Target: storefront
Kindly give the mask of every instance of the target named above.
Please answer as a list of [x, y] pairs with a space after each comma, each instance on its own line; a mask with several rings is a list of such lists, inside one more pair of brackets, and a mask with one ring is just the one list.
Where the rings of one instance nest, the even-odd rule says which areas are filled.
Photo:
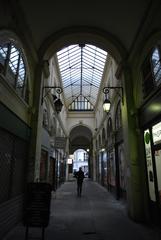
[[149, 196], [149, 202], [150, 214], [151, 220], [158, 223], [159, 221], [161, 224], [161, 98], [159, 90], [151, 99], [140, 109], [140, 118], [139, 120], [142, 131], [144, 143], [145, 155], [145, 164], [147, 184]]
[[160, 218], [161, 214], [161, 121], [156, 124], [155, 124], [144, 130], [144, 134], [145, 154], [146, 159], [147, 179], [148, 183], [149, 195], [152, 213], [153, 217], [156, 219]]

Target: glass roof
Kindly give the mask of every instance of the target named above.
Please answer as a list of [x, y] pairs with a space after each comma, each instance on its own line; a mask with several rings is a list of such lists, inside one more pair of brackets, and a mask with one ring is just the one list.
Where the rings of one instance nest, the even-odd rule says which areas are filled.
[[57, 54], [58, 64], [60, 72], [65, 100], [68, 107], [77, 97], [82, 96], [89, 100], [89, 101], [94, 107], [96, 102], [100, 84], [101, 82], [105, 64], [107, 56], [107, 52], [95, 46], [86, 44], [79, 44], [75, 45], [71, 45], [61, 50]]

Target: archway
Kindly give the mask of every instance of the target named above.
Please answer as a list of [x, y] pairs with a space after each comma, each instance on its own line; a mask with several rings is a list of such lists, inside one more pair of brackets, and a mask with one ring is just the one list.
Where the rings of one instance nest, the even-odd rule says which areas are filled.
[[39, 53], [41, 60], [47, 60], [51, 58], [56, 52], [63, 48], [72, 44], [91, 44], [101, 48], [106, 51], [114, 58], [117, 63], [121, 63], [126, 56], [127, 52], [123, 46], [113, 35], [106, 32], [104, 30], [92, 27], [78, 26], [76, 27], [66, 28], [54, 34], [44, 41], [39, 50]]
[[[71, 131], [69, 135], [69, 151], [72, 155], [75, 151], [75, 153], [80, 150], [78, 149], [82, 149], [81, 153], [82, 152], [87, 153], [85, 154], [84, 163], [86, 163], [88, 160], [88, 164], [84, 164], [84, 170], [86, 170], [87, 171], [86, 165], [88, 166], [88, 176], [90, 177], [92, 172], [92, 165], [91, 156], [93, 147], [92, 142], [92, 133], [90, 129], [88, 127], [79, 125], [79, 126], [74, 127]], [[87, 159], [86, 155], [88, 155], [88, 159]], [[87, 152], [88, 150], [88, 154]]]
[[[126, 51], [119, 41], [113, 36], [110, 34], [106, 32], [101, 29], [99, 29], [91, 27], [86, 27], [78, 26], [80, 27], [75, 27], [63, 29], [46, 39], [39, 50], [40, 62], [41, 67], [44, 60], [46, 64], [59, 50], [63, 48], [73, 44], [91, 44], [96, 46], [100, 48], [109, 53], [109, 55], [113, 57], [117, 63], [118, 67], [122, 63], [125, 58], [126, 54]], [[76, 132], [80, 134], [77, 136], [71, 132], [67, 132], [68, 135], [69, 133], [69, 154], [71, 154], [76, 150], [80, 148], [84, 149], [91, 148], [92, 137], [88, 138], [88, 129], [85, 134], [81, 134], [83, 133], [83, 126], [80, 125]], [[101, 144], [102, 140], [101, 142], [100, 140], [100, 146]]]
[[82, 149], [86, 150], [91, 148], [92, 134], [91, 130], [88, 127], [79, 125], [79, 126], [74, 127], [71, 131], [69, 135], [69, 151], [71, 154], [76, 150], [81, 148]]

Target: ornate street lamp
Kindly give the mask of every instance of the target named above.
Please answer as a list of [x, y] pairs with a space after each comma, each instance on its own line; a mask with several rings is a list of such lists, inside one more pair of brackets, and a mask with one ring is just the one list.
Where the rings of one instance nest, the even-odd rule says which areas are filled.
[[110, 110], [111, 104], [110, 100], [106, 98], [103, 103], [103, 108], [104, 112], [108, 113]]
[[[59, 87], [55, 86], [44, 86], [42, 89], [42, 93], [41, 106], [43, 103], [44, 99], [48, 94], [51, 90], [51, 89], [55, 89], [57, 91], [55, 92], [59, 94], [60, 97], [60, 95], [63, 91], [61, 87], [57, 86]], [[61, 100], [59, 96], [59, 99], [56, 95], [52, 94], [54, 106], [55, 106], [55, 110], [57, 113], [61, 112], [63, 105], [62, 101]], [[44, 89], [49, 89], [45, 94], [44, 96]]]
[[61, 112], [63, 105], [60, 99], [58, 97], [54, 102], [56, 112], [58, 113]]
[[103, 103], [103, 110], [107, 113], [109, 113], [111, 105], [111, 103], [107, 96], [109, 92], [109, 89], [116, 89], [121, 90], [121, 95], [119, 90], [118, 92], [117, 90], [117, 94], [121, 97], [122, 101], [123, 104], [123, 88], [121, 87], [105, 87], [103, 88], [103, 92], [105, 95], [105, 99]]

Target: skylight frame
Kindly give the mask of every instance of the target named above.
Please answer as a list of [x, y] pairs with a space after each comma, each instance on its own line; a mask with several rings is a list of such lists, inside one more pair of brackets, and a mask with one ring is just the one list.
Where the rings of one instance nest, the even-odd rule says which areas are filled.
[[[67, 107], [74, 101], [72, 96], [80, 94], [84, 97], [88, 97], [89, 102], [94, 106], [95, 106], [99, 89], [100, 83], [101, 83], [104, 70], [107, 56], [107, 52], [93, 45], [87, 44], [83, 46], [76, 44], [65, 48], [59, 51], [56, 56], [57, 58], [59, 70], [64, 91], [64, 95]], [[76, 91], [76, 94], [73, 92]]]

